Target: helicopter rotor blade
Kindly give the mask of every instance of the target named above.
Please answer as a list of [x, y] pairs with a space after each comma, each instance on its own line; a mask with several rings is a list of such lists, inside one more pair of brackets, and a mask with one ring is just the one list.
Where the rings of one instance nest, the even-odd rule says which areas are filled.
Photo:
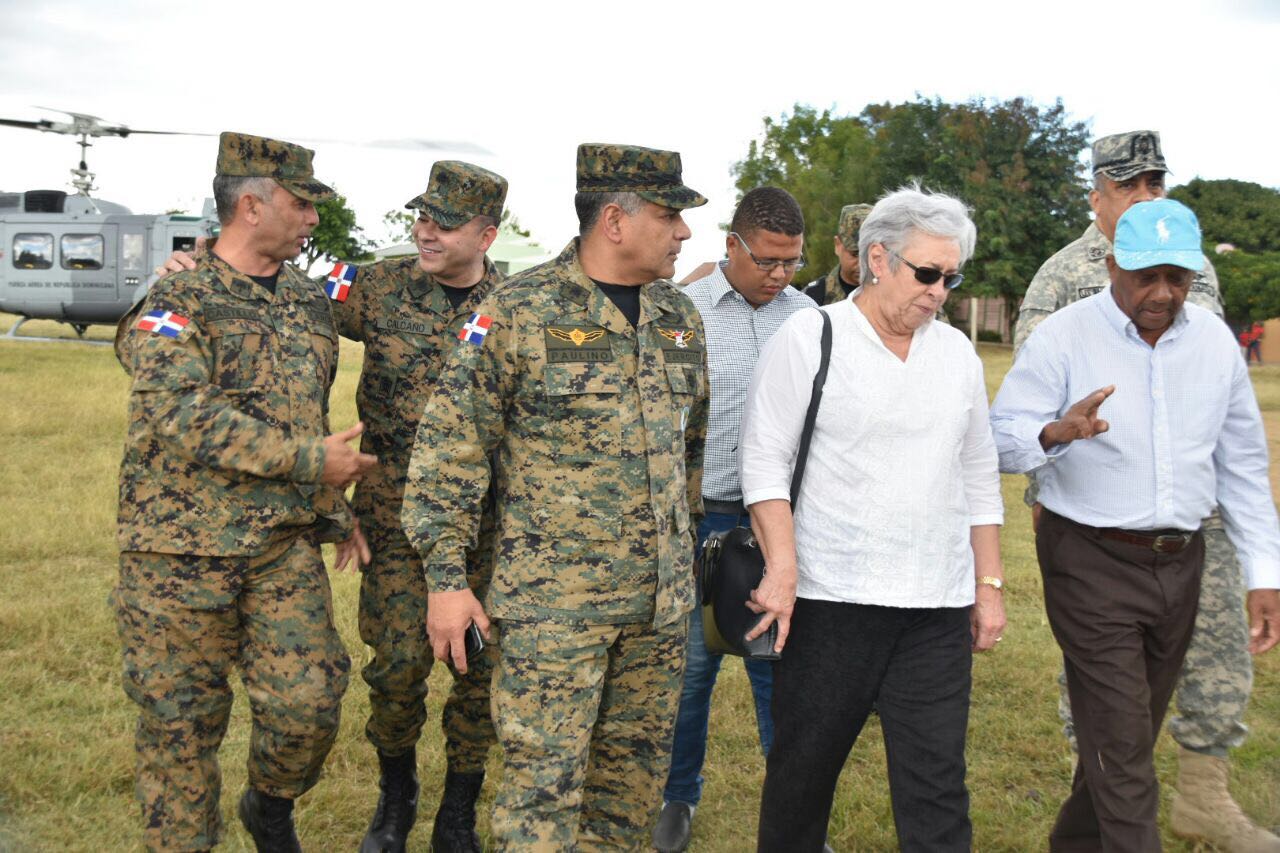
[[0, 118], [0, 125], [39, 130], [50, 130], [53, 124], [47, 120], [31, 121]]

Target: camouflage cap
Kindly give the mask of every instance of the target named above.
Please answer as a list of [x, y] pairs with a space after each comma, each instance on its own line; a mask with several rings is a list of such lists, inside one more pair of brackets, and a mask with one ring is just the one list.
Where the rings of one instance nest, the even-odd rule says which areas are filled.
[[679, 153], [626, 145], [583, 143], [577, 149], [577, 192], [633, 192], [648, 201], [667, 207], [679, 210], [701, 206], [707, 203], [707, 198], [683, 184], [681, 159]]
[[314, 151], [288, 142], [234, 132], [223, 132], [220, 137], [216, 174], [221, 176], [242, 177], [271, 177], [292, 194], [307, 201], [318, 202], [334, 196], [334, 190], [314, 178], [312, 163]]
[[869, 204], [862, 203], [845, 205], [841, 210], [837, 228], [837, 236], [846, 249], [854, 254], [858, 254], [858, 239], [860, 226], [874, 207]]
[[1169, 172], [1161, 151], [1159, 133], [1155, 131], [1139, 130], [1102, 137], [1095, 141], [1092, 149], [1093, 175], [1100, 173], [1114, 181], [1124, 181], [1144, 172], [1152, 171]]
[[476, 165], [460, 161], [438, 161], [433, 164], [426, 192], [406, 203], [405, 208], [420, 210], [439, 225], [451, 229], [465, 224], [478, 215], [484, 215], [500, 221], [508, 186], [507, 181], [499, 175]]

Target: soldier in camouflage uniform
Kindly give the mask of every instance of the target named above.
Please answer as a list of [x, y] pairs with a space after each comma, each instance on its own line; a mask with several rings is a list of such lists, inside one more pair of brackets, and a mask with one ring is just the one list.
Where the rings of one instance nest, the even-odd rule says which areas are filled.
[[[416, 815], [418, 789], [415, 748], [426, 718], [427, 680], [434, 660], [427, 636], [427, 589], [420, 558], [400, 528], [400, 512], [411, 452], [421, 412], [446, 357], [456, 347], [458, 329], [503, 278], [485, 253], [496, 237], [508, 184], [501, 176], [458, 160], [434, 163], [426, 191], [405, 205], [420, 215], [412, 228], [416, 255], [383, 261], [342, 274], [349, 265], [339, 265], [332, 275], [333, 309], [339, 335], [364, 343], [364, 361], [356, 400], [365, 429], [361, 448], [381, 461], [354, 491], [353, 506], [372, 550], [372, 562], [363, 571], [359, 609], [360, 634], [375, 656], [361, 672], [370, 689], [371, 714], [365, 732], [379, 754], [381, 797], [361, 851], [402, 851]], [[482, 783], [489, 749], [496, 741], [490, 713], [489, 684], [497, 650], [490, 646], [455, 679], [443, 715], [447, 762], [444, 796], [433, 827], [432, 847], [436, 852], [480, 850], [474, 830], [476, 800]], [[478, 546], [466, 549], [467, 580], [477, 597], [484, 597], [489, 579], [492, 509], [487, 507]]]
[[120, 579], [112, 595], [124, 652], [124, 690], [141, 709], [136, 733], [137, 791], [144, 817], [146, 846], [154, 850], [208, 850], [221, 840], [219, 749], [233, 704], [228, 675], [239, 664], [253, 714], [247, 789], [240, 803], [240, 816], [260, 849], [298, 850], [292, 819], [293, 800], [315, 784], [336, 733], [350, 663], [333, 623], [331, 598], [319, 543], [338, 541], [341, 554], [364, 547], [340, 491], [376, 461], [345, 444], [361, 430], [328, 435], [327, 394], [337, 363], [337, 341], [328, 300], [320, 288], [283, 261], [295, 256], [317, 220], [314, 203], [332, 192], [313, 178], [310, 151], [291, 144], [226, 132], [221, 136], [214, 193], [224, 230], [216, 252], [201, 259], [195, 269], [158, 281], [139, 308], [122, 321], [118, 350], [131, 377], [128, 436], [121, 470], [119, 515]]
[[[489, 297], [461, 330], [462, 342], [447, 362], [420, 422], [402, 514], [406, 534], [424, 555], [429, 593], [428, 620], [434, 652], [464, 665], [463, 630], [473, 620], [487, 634], [492, 616], [500, 633], [500, 655], [493, 688], [494, 717], [504, 754], [504, 774], [493, 817], [494, 846], [502, 850], [643, 848], [667, 763], [682, 673], [688, 614], [694, 601], [692, 516], [701, 512], [701, 462], [709, 390], [701, 323], [694, 305], [668, 282], [681, 242], [690, 235], [680, 213], [707, 200], [682, 184], [679, 154], [627, 146], [585, 144], [578, 149], [578, 211], [581, 234], [555, 260], [517, 276]], [[493, 576], [483, 609], [471, 591], [465, 569], [465, 549], [476, 539], [482, 501], [491, 479], [497, 482], [497, 527]]]
[[834, 240], [837, 264], [827, 275], [814, 280], [802, 290], [821, 306], [843, 301], [860, 283], [860, 266], [858, 250], [858, 237], [860, 226], [872, 209], [871, 204], [852, 204], [842, 207]]
[[[1241, 570], [1217, 512], [1203, 523], [1206, 551], [1198, 616], [1176, 690], [1177, 715], [1170, 722], [1171, 733], [1180, 746], [1178, 790], [1171, 814], [1171, 826], [1178, 835], [1208, 840], [1229, 851], [1280, 850], [1280, 838], [1253, 825], [1230, 796], [1227, 786], [1229, 749], [1241, 744], [1247, 731], [1243, 719], [1252, 684], [1252, 665], [1247, 649], [1248, 637]], [[1015, 349], [1020, 348], [1039, 322], [1061, 307], [1103, 290], [1110, 282], [1104, 258], [1111, 253], [1116, 222], [1129, 205], [1164, 197], [1166, 165], [1156, 131], [1135, 131], [1099, 138], [1093, 146], [1094, 188], [1089, 198], [1096, 217], [1079, 239], [1063, 248], [1044, 263], [1031, 282], [1019, 312], [1015, 332]], [[1211, 263], [1194, 277], [1188, 296], [1189, 301], [1222, 316], [1217, 277]], [[1075, 743], [1064, 679], [1060, 673], [1060, 712], [1074, 751]], [[1038, 519], [1037, 489], [1032, 477], [1025, 499]]]

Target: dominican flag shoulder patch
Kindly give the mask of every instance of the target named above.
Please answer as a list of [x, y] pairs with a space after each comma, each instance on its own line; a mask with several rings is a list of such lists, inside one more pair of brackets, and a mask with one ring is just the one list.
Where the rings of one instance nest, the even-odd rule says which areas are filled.
[[462, 327], [458, 335], [459, 340], [477, 345], [483, 344], [492, 323], [492, 318], [475, 312]]
[[169, 311], [156, 310], [148, 313], [140, 318], [136, 326], [140, 330], [150, 332], [177, 339], [189, 323], [189, 319]]
[[355, 265], [344, 263], [337, 263], [326, 279], [325, 290], [332, 301], [345, 302], [348, 296], [350, 288], [355, 281], [358, 269]]

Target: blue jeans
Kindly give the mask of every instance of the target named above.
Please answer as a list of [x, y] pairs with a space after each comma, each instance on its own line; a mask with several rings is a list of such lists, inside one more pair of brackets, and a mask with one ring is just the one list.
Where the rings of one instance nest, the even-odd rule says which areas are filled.
[[[691, 614], [683, 688], [675, 726], [671, 768], [664, 791], [664, 801], [698, 804], [704, 779], [700, 774], [705, 759], [711, 698], [723, 655], [707, 651], [704, 643], [701, 609], [696, 605]], [[773, 738], [773, 725], [770, 709], [773, 675], [771, 661], [744, 661], [753, 693], [758, 731], [763, 752], [767, 757]], [[749, 515], [712, 513], [707, 515], [698, 528], [696, 552], [700, 556], [702, 542], [712, 533], [750, 525]]]

